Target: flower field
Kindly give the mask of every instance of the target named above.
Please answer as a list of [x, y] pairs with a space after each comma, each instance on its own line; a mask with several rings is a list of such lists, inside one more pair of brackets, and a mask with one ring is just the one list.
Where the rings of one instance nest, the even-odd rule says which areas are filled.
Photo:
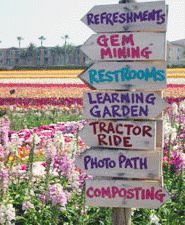
[[[46, 71], [0, 71], [0, 108], [6, 108], [10, 106], [17, 106], [23, 108], [31, 108], [36, 107], [45, 108], [46, 106], [65, 107], [69, 107], [72, 105], [82, 106], [82, 98], [83, 92], [89, 89], [87, 85], [83, 84], [77, 76], [83, 71], [81, 70], [72, 70]], [[167, 101], [178, 101], [177, 98], [184, 99], [185, 95], [185, 69], [168, 69], [167, 71], [168, 81], [168, 88], [164, 92], [164, 97], [167, 98]]]
[[[18, 71], [13, 73], [14, 77], [11, 78], [12, 73], [0, 71], [0, 143], [0, 224], [5, 225], [11, 224], [24, 225], [90, 225], [94, 224], [99, 225], [111, 225], [111, 209], [89, 207], [85, 206], [84, 191], [84, 184], [86, 179], [92, 179], [75, 166], [75, 157], [87, 148], [79, 136], [79, 130], [83, 128], [85, 121], [81, 119], [82, 105], [82, 93], [89, 88], [74, 76], [81, 71], [78, 70], [68, 75], [68, 71], [63, 71], [65, 76], [61, 79], [62, 76], [60, 71], [53, 71], [54, 76], [52, 79], [50, 73], [36, 71], [23, 72]], [[132, 225], [181, 225], [185, 224], [185, 206], [184, 202], [185, 196], [185, 184], [184, 180], [185, 162], [185, 69], [168, 69], [168, 87], [164, 92], [164, 97], [169, 104], [164, 116], [164, 155], [163, 157], [164, 185], [169, 193], [171, 198], [157, 210], [141, 209], [132, 209]], [[28, 74], [35, 76], [47, 76], [40, 79], [29, 78]]]

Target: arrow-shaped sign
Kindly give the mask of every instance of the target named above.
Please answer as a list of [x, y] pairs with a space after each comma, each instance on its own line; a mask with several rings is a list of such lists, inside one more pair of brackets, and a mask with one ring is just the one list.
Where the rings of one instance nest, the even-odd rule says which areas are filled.
[[162, 187], [160, 183], [156, 181], [148, 181], [140, 180], [136, 181], [120, 180], [102, 180], [98, 179], [96, 180], [88, 180], [86, 183], [86, 193], [85, 191], [86, 199], [86, 204], [90, 206], [111, 207], [137, 208], [143, 208], [156, 209], [160, 207], [163, 203], [169, 199], [169, 196], [166, 190]]
[[165, 33], [156, 33], [138, 32], [132, 33], [109, 33], [93, 34], [84, 44], [81, 49], [88, 57], [95, 61], [126, 61], [133, 60], [131, 61], [142, 60], [165, 60]]
[[164, 1], [160, 1], [156, 2], [131, 3], [122, 5], [123, 4], [101, 5], [95, 6], [82, 18], [82, 22], [83, 22], [94, 31], [97, 33], [103, 32], [138, 31], [166, 31], [166, 25], [167, 19], [165, 3]]
[[161, 161], [162, 157], [161, 156], [162, 152], [156, 151], [136, 151], [134, 150], [130, 151], [110, 149], [89, 149], [77, 156], [76, 160], [76, 164], [81, 170], [86, 172], [89, 175], [95, 176], [114, 177], [136, 178], [149, 179], [154, 179], [159, 180], [161, 175]]
[[82, 139], [86, 144], [88, 146], [99, 147], [114, 148], [137, 149], [143, 149], [148, 150], [156, 148], [156, 122], [152, 121], [147, 122], [145, 121], [141, 122], [137, 121], [102, 121], [91, 121], [86, 124], [79, 134]]
[[84, 107], [83, 114], [86, 119], [128, 119], [132, 118], [137, 119], [145, 119], [154, 118], [158, 117], [165, 108], [167, 104], [165, 102], [157, 93], [153, 92], [85, 92], [83, 97], [84, 103]]
[[79, 76], [80, 79], [92, 87], [98, 89], [121, 90], [135, 89], [138, 90], [148, 90], [148, 91], [161, 89], [166, 88], [166, 63], [158, 61], [152, 62], [133, 62], [135, 63], [127, 62], [99, 62], [93, 65], [80, 75]]

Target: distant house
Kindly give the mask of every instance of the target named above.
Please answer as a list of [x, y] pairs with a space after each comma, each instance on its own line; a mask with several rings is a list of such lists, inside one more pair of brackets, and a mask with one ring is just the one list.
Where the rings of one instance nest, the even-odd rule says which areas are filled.
[[169, 67], [170, 66], [175, 65], [185, 65], [185, 39], [180, 39], [182, 40], [178, 40], [170, 42], [167, 43], [168, 62]]
[[58, 46], [54, 47], [35, 47], [31, 46], [33, 47], [23, 48], [14, 48], [16, 47], [8, 48], [1, 48], [0, 51], [0, 68], [12, 69], [15, 67], [38, 67], [43, 66], [41, 67], [58, 66], [70, 66], [68, 65], [83, 66], [88, 65], [90, 62], [88, 58], [85, 54], [81, 52], [80, 47], [81, 46], [73, 47], [72, 46], [72, 50], [69, 52], [65, 52], [64, 48]]

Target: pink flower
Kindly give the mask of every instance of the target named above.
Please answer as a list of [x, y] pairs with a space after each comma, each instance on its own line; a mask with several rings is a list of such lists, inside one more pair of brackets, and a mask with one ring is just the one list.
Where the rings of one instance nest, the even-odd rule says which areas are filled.
[[3, 159], [5, 156], [5, 151], [2, 145], [0, 143], [0, 159]]
[[21, 170], [25, 170], [26, 172], [27, 168], [27, 165], [25, 164], [21, 165], [20, 168]]
[[168, 157], [166, 156], [163, 157], [163, 162], [168, 162]]
[[174, 164], [175, 165], [176, 173], [179, 173], [182, 169], [184, 172], [185, 168], [185, 163], [184, 154], [180, 152], [176, 151], [172, 151], [171, 156], [172, 154], [172, 161], [171, 159], [170, 164]]
[[46, 199], [46, 195], [43, 194], [39, 196], [39, 199], [43, 204], [46, 203], [47, 197]]
[[45, 167], [46, 167], [46, 162], [42, 162], [41, 165]]
[[57, 205], [61, 206], [61, 208], [65, 207], [67, 203], [67, 196], [63, 189], [62, 185], [58, 183], [54, 184], [49, 185], [48, 196], [51, 201], [53, 205]]
[[74, 167], [73, 160], [69, 159], [69, 157], [64, 153], [61, 155], [55, 155], [54, 160], [53, 166], [56, 171], [57, 172], [67, 177], [70, 176], [71, 173]]
[[2, 184], [2, 188], [5, 193], [8, 188], [9, 182], [9, 176], [8, 169], [4, 167], [0, 167], [0, 183]]

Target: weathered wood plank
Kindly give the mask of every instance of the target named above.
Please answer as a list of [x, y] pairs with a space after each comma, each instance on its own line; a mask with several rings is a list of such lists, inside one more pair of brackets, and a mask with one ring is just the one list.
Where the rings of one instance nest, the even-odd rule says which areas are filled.
[[84, 171], [89, 175], [95, 176], [114, 177], [134, 178], [151, 179], [159, 180], [161, 175], [161, 162], [162, 160], [160, 151], [151, 151], [153, 152], [139, 151], [132, 150], [130, 151], [110, 149], [97, 149], [91, 148], [82, 153], [76, 158], [75, 163], [80, 169]]
[[86, 199], [86, 204], [90, 206], [109, 207], [114, 207], [137, 208], [144, 208], [155, 209], [160, 207], [163, 203], [169, 199], [167, 191], [161, 186], [160, 182], [149, 181], [145, 181], [139, 180], [140, 181], [117, 180], [97, 180], [88, 180], [86, 183], [86, 193], [85, 191]]
[[165, 60], [165, 33], [156, 33], [137, 32], [133, 33], [112, 33], [93, 34], [84, 44], [81, 49], [88, 57], [95, 61], [126, 61], [130, 60], [134, 61], [143, 60], [141, 61], [154, 60]]
[[90, 119], [129, 119], [133, 118], [138, 119], [145, 119], [154, 118], [160, 115], [162, 111], [166, 108], [166, 104], [164, 100], [159, 97], [155, 92], [104, 92], [85, 92], [83, 98], [84, 107], [83, 114], [85, 118]]
[[159, 1], [155, 2], [132, 3], [121, 5], [123, 4], [100, 5], [95, 6], [80, 20], [83, 22], [90, 28], [97, 33], [106, 32], [142, 31], [166, 31], [167, 16], [166, 9], [164, 1]]
[[147, 150], [156, 148], [156, 122], [154, 121], [125, 121], [88, 121], [82, 130], [80, 130], [79, 134], [82, 139], [86, 144], [88, 146], [98, 147], [115, 148], [136, 149], [140, 149]]
[[98, 89], [121, 90], [135, 89], [138, 90], [149, 90], [147, 91], [155, 90], [159, 90], [167, 87], [166, 80], [166, 62], [154, 61], [152, 62], [112, 62], [99, 62], [93, 65], [80, 75], [79, 76], [80, 79], [94, 88]]

